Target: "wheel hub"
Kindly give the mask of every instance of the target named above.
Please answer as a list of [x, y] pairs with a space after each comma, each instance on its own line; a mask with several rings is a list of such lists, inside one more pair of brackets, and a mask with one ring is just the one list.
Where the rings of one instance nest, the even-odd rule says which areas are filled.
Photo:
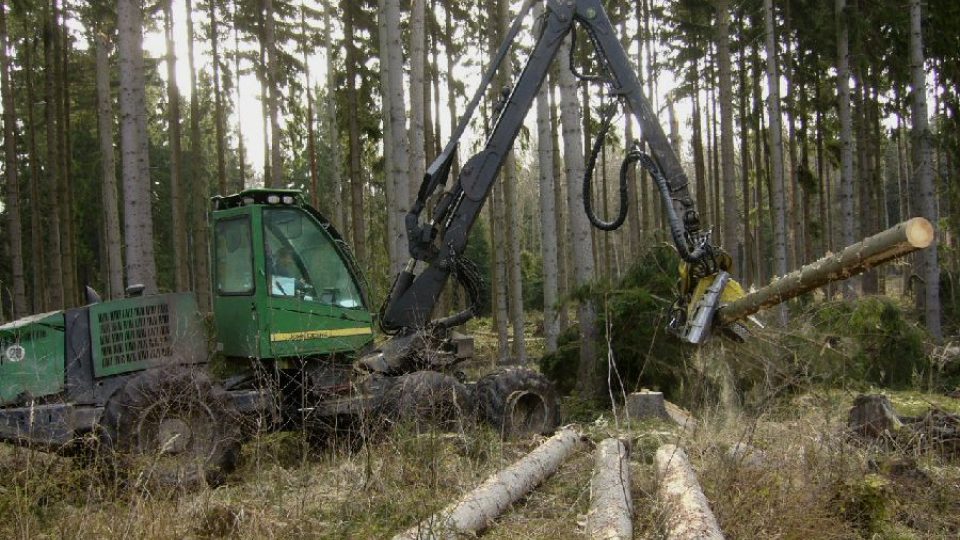
[[192, 435], [192, 431], [187, 423], [178, 418], [164, 419], [160, 424], [158, 431], [158, 440], [160, 453], [171, 454], [178, 454], [186, 450], [190, 442]]

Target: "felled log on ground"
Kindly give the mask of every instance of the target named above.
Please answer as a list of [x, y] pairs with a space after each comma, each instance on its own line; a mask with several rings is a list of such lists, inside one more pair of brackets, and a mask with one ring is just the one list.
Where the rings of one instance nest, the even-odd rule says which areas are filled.
[[596, 450], [595, 466], [590, 486], [591, 503], [587, 518], [587, 538], [601, 540], [628, 540], [633, 537], [632, 518], [632, 501], [628, 451], [623, 441], [613, 438], [602, 440]]
[[683, 449], [674, 445], [667, 444], [660, 447], [655, 454], [655, 462], [658, 473], [658, 497], [667, 514], [665, 530], [667, 538], [671, 540], [718, 540], [724, 537], [698, 482], [696, 475]]
[[848, 428], [858, 435], [870, 437], [879, 437], [885, 434], [891, 435], [897, 432], [903, 425], [893, 408], [891, 402], [886, 396], [877, 394], [869, 395], [861, 395], [855, 398], [853, 406], [848, 415]]
[[562, 429], [527, 455], [509, 467], [489, 477], [481, 485], [438, 513], [395, 536], [393, 540], [451, 539], [478, 532], [489, 526], [493, 520], [517, 500], [537, 486], [556, 471], [559, 467], [582, 443], [581, 435], [572, 428], [568, 427]]
[[929, 246], [934, 238], [933, 226], [926, 219], [918, 217], [901, 223], [844, 249], [841, 253], [828, 256], [805, 266], [723, 307], [718, 313], [721, 324], [727, 324], [746, 317], [768, 307], [773, 306], [834, 281], [844, 280], [898, 257]]

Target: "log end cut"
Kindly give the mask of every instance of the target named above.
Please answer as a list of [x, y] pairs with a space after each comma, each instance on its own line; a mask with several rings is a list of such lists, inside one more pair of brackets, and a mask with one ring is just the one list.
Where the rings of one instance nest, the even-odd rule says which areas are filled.
[[934, 236], [934, 230], [932, 224], [926, 219], [922, 217], [916, 217], [909, 220], [905, 223], [906, 235], [907, 241], [913, 246], [920, 249], [928, 247], [933, 242]]

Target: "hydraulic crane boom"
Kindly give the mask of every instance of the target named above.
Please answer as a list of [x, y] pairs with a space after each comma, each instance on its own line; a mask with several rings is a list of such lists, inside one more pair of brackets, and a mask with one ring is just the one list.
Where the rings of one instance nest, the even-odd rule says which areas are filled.
[[527, 0], [488, 71], [447, 146], [428, 168], [419, 190], [417, 202], [406, 216], [411, 258], [395, 282], [381, 312], [381, 325], [386, 332], [403, 333], [428, 326], [447, 328], [461, 324], [473, 316], [473, 308], [439, 320], [429, 320], [436, 301], [451, 273], [463, 284], [475, 303], [479, 295], [478, 285], [471, 276], [472, 265], [462, 257], [469, 233], [475, 223], [528, 112], [566, 36], [580, 27], [595, 47], [601, 69], [605, 72], [610, 91], [634, 115], [651, 150], [652, 160], [638, 153], [635, 159], [651, 170], [669, 207], [671, 231], [681, 257], [693, 265], [711, 258], [708, 237], [699, 233], [700, 225], [688, 187], [688, 180], [647, 98], [600, 0], [547, 0], [538, 39], [521, 74], [506, 99], [482, 151], [469, 158], [450, 188], [438, 201], [429, 220], [421, 219], [427, 200], [438, 188], [446, 185], [459, 140], [493, 74], [511, 45], [532, 2]]

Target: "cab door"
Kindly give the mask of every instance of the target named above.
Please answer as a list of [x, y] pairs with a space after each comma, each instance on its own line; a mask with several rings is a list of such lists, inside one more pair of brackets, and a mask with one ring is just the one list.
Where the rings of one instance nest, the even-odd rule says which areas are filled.
[[239, 208], [219, 213], [214, 223], [212, 284], [214, 316], [217, 329], [218, 348], [227, 356], [235, 357], [258, 358], [262, 356], [259, 349], [261, 326], [257, 297], [263, 294], [264, 281], [254, 269], [263, 267], [262, 256], [254, 249], [256, 229], [253, 224], [253, 208]]
[[373, 340], [372, 318], [357, 279], [350, 270], [333, 238], [313, 216], [298, 206], [268, 206], [262, 208], [262, 232], [265, 266], [266, 302], [263, 349], [275, 358], [294, 357], [356, 351]]

